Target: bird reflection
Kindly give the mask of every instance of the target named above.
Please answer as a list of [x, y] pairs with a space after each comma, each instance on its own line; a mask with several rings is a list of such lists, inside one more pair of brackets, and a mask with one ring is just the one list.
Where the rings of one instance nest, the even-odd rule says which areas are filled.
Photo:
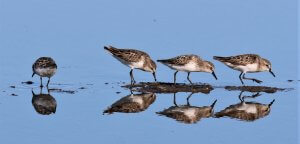
[[41, 88], [40, 93], [41, 94], [36, 95], [32, 89], [32, 96], [33, 94], [32, 100], [32, 104], [33, 106], [36, 111], [37, 112], [42, 115], [49, 115], [56, 112], [56, 110], [57, 104], [55, 99], [50, 94], [48, 88], [48, 94], [43, 94]]
[[104, 110], [103, 114], [106, 113], [111, 114], [115, 112], [128, 113], [135, 113], [140, 112], [145, 110], [155, 101], [156, 97], [155, 93], [145, 93], [135, 94], [131, 93], [131, 94], [122, 98], [111, 105], [108, 109]]
[[175, 106], [172, 106], [160, 112], [157, 112], [157, 114], [172, 118], [180, 122], [187, 123], [185, 124], [197, 123], [202, 118], [208, 118], [212, 116], [213, 114], [213, 109], [217, 101], [216, 99], [210, 106], [196, 107], [198, 106], [191, 106], [189, 102], [190, 97], [194, 94], [192, 92], [187, 98], [187, 104], [185, 105], [177, 105], [176, 100], [176, 93], [174, 93], [174, 97], [173, 101]]
[[242, 96], [243, 91], [242, 91], [239, 96], [239, 98], [241, 102], [237, 104], [231, 105], [223, 110], [215, 114], [215, 116], [216, 118], [225, 117], [233, 118], [244, 121], [254, 121], [258, 119], [262, 118], [266, 116], [270, 113], [271, 107], [275, 100], [275, 99], [268, 104], [263, 104], [256, 102], [245, 102], [244, 98], [254, 98], [261, 95], [258, 93], [254, 94], [251, 96]]

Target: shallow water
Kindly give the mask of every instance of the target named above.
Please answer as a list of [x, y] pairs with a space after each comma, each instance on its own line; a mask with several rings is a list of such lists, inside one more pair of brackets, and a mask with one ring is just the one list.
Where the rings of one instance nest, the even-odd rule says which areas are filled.
[[[133, 1], [127, 2], [119, 1], [111, 2], [97, 1], [81, 2], [53, 1], [20, 1], [0, 0], [0, 50], [0, 127], [1, 143], [152, 143], [232, 143], [259, 144], [265, 143], [280, 144], [285, 143], [294, 144], [298, 142], [298, 94], [299, 82], [297, 76], [297, 48], [296, 1], [271, 0], [263, 1], [256, 0], [245, 2], [231, 0], [226, 3], [220, 0], [215, 1], [167, 2], [155, 1], [147, 2]], [[165, 116], [161, 116], [155, 113], [173, 106], [173, 94], [156, 94], [155, 100], [141, 112], [135, 113], [123, 113], [103, 114], [104, 110], [120, 99], [131, 94], [129, 90], [121, 87], [129, 82], [129, 69], [124, 66], [114, 59], [103, 50], [103, 46], [111, 44], [117, 47], [140, 49], [149, 53], [154, 60], [189, 53], [198, 54], [205, 59], [212, 61], [216, 65], [217, 82], [210, 74], [200, 73], [191, 73], [191, 79], [195, 82], [205, 82], [217, 87], [208, 94], [196, 93], [189, 98], [190, 105], [201, 107], [210, 105], [217, 99], [213, 112], [218, 112], [229, 106], [240, 102], [239, 97], [240, 91], [228, 91], [221, 87], [229, 85], [239, 86], [238, 72], [231, 70], [219, 62], [212, 60], [213, 55], [231, 55], [245, 53], [257, 53], [271, 61], [276, 78], [272, 77], [268, 72], [246, 75], [265, 81], [260, 85], [283, 88], [293, 88], [293, 90], [271, 94], [265, 93], [258, 97], [246, 100], [268, 105], [274, 99], [270, 114], [253, 122], [243, 121], [235, 119], [207, 117], [193, 124], [187, 124]], [[36, 111], [32, 103], [32, 89], [36, 94], [40, 93], [38, 77], [31, 78], [31, 65], [39, 56], [52, 56], [58, 64], [58, 71], [50, 83], [50, 88], [75, 91], [74, 94], [53, 91], [49, 93], [56, 100], [56, 110], [54, 114], [42, 115]], [[159, 81], [171, 83], [174, 71], [158, 63], [157, 76]], [[154, 77], [150, 74], [135, 69], [134, 73], [136, 81], [152, 82]], [[190, 93], [176, 93], [176, 103], [183, 106], [187, 103], [186, 99]], [[187, 82], [185, 73], [178, 72], [177, 77], [178, 82]], [[33, 86], [20, 83], [29, 80], [34, 81]], [[246, 85], [259, 85], [247, 80]], [[253, 94], [245, 91], [243, 95], [251, 96]], [[47, 89], [43, 89], [43, 93], [47, 93]], [[286, 80], [295, 80], [290, 83]]]

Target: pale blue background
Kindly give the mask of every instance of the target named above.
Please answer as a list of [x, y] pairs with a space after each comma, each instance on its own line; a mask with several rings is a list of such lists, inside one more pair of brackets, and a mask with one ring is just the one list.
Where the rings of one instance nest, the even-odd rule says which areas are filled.
[[[172, 95], [157, 95], [156, 101], [144, 112], [136, 114], [117, 114], [109, 116], [102, 115], [102, 111], [115, 101], [130, 93], [120, 87], [116, 82], [129, 82], [129, 69], [122, 65], [103, 50], [103, 45], [111, 45], [123, 48], [134, 48], [148, 52], [154, 60], [190, 53], [199, 55], [204, 59], [212, 61], [216, 67], [217, 81], [209, 74], [192, 73], [191, 77], [194, 82], [206, 82], [216, 86], [239, 85], [238, 73], [211, 59], [215, 55], [226, 56], [247, 53], [256, 53], [270, 60], [277, 78], [273, 78], [269, 73], [248, 74], [264, 81], [263, 85], [283, 87], [297, 87], [297, 82], [287, 83], [288, 79], [297, 80], [297, 37], [297, 0], [194, 0], [180, 1], [154, 0], [150, 1], [142, 0], [91, 0], [87, 1], [73, 0], [0, 0], [0, 110], [1, 143], [156, 143], [256, 143], [292, 144], [297, 143], [297, 121], [298, 117], [297, 102], [297, 90], [271, 95], [265, 94], [255, 100], [262, 103], [269, 103], [272, 99], [276, 99], [271, 114], [267, 117], [252, 123], [246, 123], [229, 119], [205, 119], [194, 125], [185, 125], [164, 117], [159, 117], [154, 113], [172, 105]], [[73, 95], [52, 93], [58, 103], [57, 114], [49, 116], [41, 116], [36, 113], [31, 104], [31, 86], [24, 86], [19, 82], [30, 80], [38, 82], [38, 77], [31, 79], [31, 65], [39, 56], [52, 56], [59, 65], [59, 72], [53, 77], [52, 86], [68, 89], [75, 89], [82, 86], [89, 87]], [[209, 105], [214, 99], [218, 99], [216, 111], [221, 110], [227, 106], [238, 102], [237, 96], [239, 92], [225, 92], [221, 89], [217, 89], [208, 95], [198, 94], [192, 97], [191, 103], [195, 105]], [[158, 63], [157, 76], [160, 81], [172, 81], [173, 71]], [[135, 70], [136, 81], [153, 81], [151, 74]], [[185, 104], [186, 94], [182, 93], [178, 97], [179, 103]], [[178, 73], [178, 81], [184, 82], [186, 74]], [[17, 89], [9, 89], [9, 85], [16, 85]], [[10, 97], [10, 93], [17, 93], [18, 97]], [[68, 84], [65, 86], [58, 86], [57, 83]], [[121, 90], [120, 96], [114, 93]], [[104, 82], [114, 83], [107, 86]], [[248, 85], [257, 85], [249, 81]]]

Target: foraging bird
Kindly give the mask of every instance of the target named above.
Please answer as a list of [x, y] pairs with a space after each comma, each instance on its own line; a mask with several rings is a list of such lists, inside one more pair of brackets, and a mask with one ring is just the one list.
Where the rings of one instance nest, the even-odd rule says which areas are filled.
[[56, 102], [55, 98], [50, 95], [49, 93], [47, 94], [43, 94], [41, 93], [37, 95], [32, 91], [32, 96], [33, 94], [32, 101], [32, 105], [33, 105], [35, 110], [40, 114], [45, 115], [49, 115], [56, 112], [57, 103]]
[[200, 121], [201, 118], [208, 118], [212, 116], [214, 107], [217, 101], [216, 99], [210, 106], [196, 107], [198, 106], [191, 106], [189, 102], [189, 98], [191, 97], [193, 93], [190, 94], [187, 98], [187, 104], [185, 105], [177, 105], [176, 102], [176, 95], [174, 92], [174, 97], [173, 101], [175, 106], [172, 106], [160, 112], [157, 112], [157, 114], [172, 118], [180, 122], [182, 122], [188, 124], [195, 123], [199, 121]]
[[131, 85], [135, 83], [136, 82], [133, 76], [133, 69], [139, 69], [147, 72], [151, 72], [153, 75], [155, 82], [156, 80], [156, 74], [155, 76], [156, 69], [156, 65], [154, 61], [152, 60], [148, 54], [142, 51], [131, 49], [120, 49], [110, 46], [104, 46], [104, 49], [111, 53], [113, 57], [120, 61], [123, 64], [131, 68], [130, 73], [131, 81]]
[[[215, 115], [216, 118], [225, 117], [234, 118], [239, 120], [248, 121], [254, 121], [258, 119], [262, 118], [266, 116], [270, 113], [271, 107], [275, 100], [275, 99], [268, 104], [263, 104], [255, 102], [245, 102], [244, 99], [245, 95], [244, 97], [241, 98], [243, 91], [242, 91], [239, 96], [239, 98], [241, 102], [237, 104], [231, 105], [223, 110], [219, 112], [218, 111]], [[253, 98], [261, 95], [258, 93], [251, 96], [246, 96], [247, 97], [251, 97]]]
[[155, 101], [156, 97], [155, 93], [143, 93], [139, 94], [131, 94], [122, 98], [111, 105], [108, 109], [104, 110], [103, 114], [104, 113], [106, 113], [111, 114], [115, 112], [130, 113], [135, 113], [140, 112], [145, 110]]
[[188, 73], [187, 78], [187, 79], [192, 85], [192, 82], [189, 77], [190, 73], [193, 72], [204, 72], [211, 73], [217, 81], [217, 78], [214, 71], [215, 67], [214, 67], [213, 63], [212, 63], [208, 61], [202, 60], [199, 56], [195, 55], [181, 55], [173, 58], [160, 60], [157, 60], [157, 62], [161, 62], [163, 64], [176, 71], [174, 74], [174, 84], [176, 84], [176, 75], [178, 72], [179, 71], [183, 71]]
[[32, 77], [36, 74], [40, 76], [40, 80], [41, 82], [40, 87], [43, 87], [42, 81], [42, 77], [48, 77], [47, 88], [50, 82], [50, 78], [55, 74], [57, 70], [57, 66], [55, 62], [52, 58], [48, 57], [41, 57], [39, 58], [38, 58], [32, 66], [32, 68], [33, 72]]
[[257, 83], [261, 83], [263, 81], [252, 78], [246, 78], [245, 75], [247, 73], [253, 73], [258, 72], [269, 71], [275, 78], [275, 74], [272, 72], [271, 63], [269, 60], [263, 58], [258, 55], [254, 54], [242, 54], [244, 55], [240, 55], [227, 57], [214, 56], [213, 58], [223, 63], [229, 67], [235, 70], [237, 70], [241, 72], [239, 76], [239, 78], [242, 84], [244, 85], [244, 83], [242, 79], [251, 80]]

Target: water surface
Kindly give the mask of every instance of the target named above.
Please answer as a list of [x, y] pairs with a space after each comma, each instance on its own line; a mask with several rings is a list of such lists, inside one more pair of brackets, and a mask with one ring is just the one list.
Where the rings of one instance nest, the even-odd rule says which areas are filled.
[[[294, 144], [298, 142], [298, 89], [297, 52], [297, 33], [296, 0], [264, 0], [240, 1], [234, 0], [224, 1], [220, 0], [210, 1], [206, 0], [185, 2], [163, 1], [140, 2], [136, 0], [126, 1], [40, 1], [0, 0], [0, 82], [0, 111], [1, 143], [133, 143], [231, 143], [260, 144], [265, 143], [280, 144], [285, 143]], [[258, 97], [246, 100], [268, 105], [275, 98], [270, 114], [253, 122], [243, 121], [235, 119], [210, 117], [201, 119], [197, 123], [191, 124], [179, 122], [174, 119], [156, 114], [158, 112], [173, 106], [173, 94], [156, 94], [155, 100], [146, 108], [139, 112], [133, 113], [116, 113], [103, 115], [103, 111], [120, 99], [131, 94], [130, 90], [120, 87], [130, 82], [129, 69], [124, 66], [114, 59], [103, 50], [103, 45], [111, 45], [124, 48], [135, 48], [148, 52], [153, 59], [167, 58], [183, 54], [198, 54], [204, 59], [212, 61], [216, 65], [217, 82], [210, 74], [200, 73], [192, 73], [190, 77], [194, 82], [204, 82], [219, 87], [230, 85], [239, 86], [240, 82], [238, 78], [239, 72], [231, 70], [219, 62], [212, 60], [212, 56], [216, 55], [225, 56], [246, 53], [257, 53], [271, 61], [276, 78], [272, 77], [269, 73], [247, 74], [248, 77], [254, 77], [264, 82], [260, 85], [285, 88], [295, 88], [290, 91], [271, 94], [265, 93]], [[73, 94], [61, 92], [49, 92], [56, 102], [56, 110], [54, 114], [42, 115], [36, 111], [32, 102], [32, 89], [36, 94], [40, 93], [38, 77], [31, 78], [31, 65], [39, 56], [52, 56], [58, 64], [58, 71], [50, 83], [50, 88], [55, 88], [77, 91]], [[213, 112], [218, 112], [233, 104], [239, 103], [239, 91], [227, 91], [222, 88], [216, 88], [208, 94], [196, 93], [189, 99], [190, 105], [199, 107], [208, 106], [217, 99]], [[172, 82], [174, 71], [158, 63], [157, 75], [158, 81]], [[153, 78], [151, 74], [136, 70], [134, 74], [137, 81], [152, 82]], [[177, 93], [176, 99], [177, 105], [185, 105], [188, 93]], [[177, 74], [177, 82], [186, 82], [186, 74], [181, 72]], [[34, 85], [26, 85], [20, 83], [29, 80], [34, 81]], [[259, 85], [250, 81], [246, 81], [246, 85]], [[47, 90], [43, 89], [42, 93], [47, 94]], [[253, 95], [245, 91], [244, 95]]]

